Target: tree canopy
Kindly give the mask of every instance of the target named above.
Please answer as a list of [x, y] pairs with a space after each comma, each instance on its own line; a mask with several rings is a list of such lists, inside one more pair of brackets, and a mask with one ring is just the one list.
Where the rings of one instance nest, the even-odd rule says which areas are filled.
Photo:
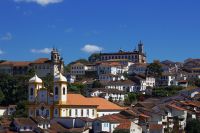
[[200, 120], [196, 119], [197, 120], [191, 120], [187, 122], [186, 127], [186, 132], [189, 133], [200, 133], [200, 128], [199, 130], [200, 126]]
[[154, 61], [154, 62], [148, 65], [146, 71], [146, 75], [150, 75], [156, 77], [160, 77], [162, 75], [163, 69], [162, 71], [162, 66], [159, 61]]

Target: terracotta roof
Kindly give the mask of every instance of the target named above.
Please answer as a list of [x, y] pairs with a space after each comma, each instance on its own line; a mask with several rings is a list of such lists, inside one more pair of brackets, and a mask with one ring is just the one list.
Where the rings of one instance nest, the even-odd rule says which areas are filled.
[[187, 101], [184, 103], [187, 103], [188, 105], [197, 106], [195, 107], [200, 107], [200, 101]]
[[67, 94], [67, 101], [66, 103], [62, 103], [62, 105], [77, 106], [97, 106], [97, 109], [100, 110], [123, 110], [125, 109], [121, 107], [109, 101], [108, 101], [105, 99], [97, 97], [93, 97], [91, 98], [82, 96], [81, 94]]
[[139, 116], [147, 118], [151, 117], [142, 113], [139, 115]]
[[167, 107], [172, 108], [183, 111], [185, 111], [185, 109], [178, 106], [174, 104], [168, 104]]
[[26, 66], [27, 66], [31, 63], [30, 62], [26, 61], [21, 62], [23, 61], [16, 62], [10, 61], [6, 61], [1, 63], [0, 62], [0, 66], [11, 66], [16, 67], [23, 66], [21, 67]]
[[50, 60], [47, 58], [40, 58], [32, 62], [34, 64], [42, 64], [48, 62]]
[[35, 122], [29, 118], [15, 118], [14, 121], [19, 125], [25, 125], [36, 126]]
[[97, 120], [105, 122], [118, 123], [126, 122], [127, 120], [128, 119], [124, 119], [120, 117], [116, 114], [111, 114], [113, 115], [105, 115], [98, 118], [97, 119]]
[[92, 97], [94, 98], [87, 98], [94, 103], [96, 105], [97, 104], [98, 105], [97, 110], [123, 110], [125, 109], [111, 102], [106, 100], [107, 99], [96, 97]]
[[93, 102], [91, 101], [93, 100], [88, 100], [90, 99], [83, 96], [80, 94], [67, 94], [67, 103], [65, 104], [70, 105], [80, 105], [78, 106], [83, 105], [87, 105], [98, 106], [98, 104]]
[[163, 125], [159, 124], [150, 124], [149, 127], [149, 129], [154, 129], [152, 130], [159, 129], [163, 129]]
[[119, 123], [121, 124], [117, 126], [116, 129], [130, 129], [131, 125], [131, 121], [127, 121], [129, 120], [126, 121], [122, 123]]

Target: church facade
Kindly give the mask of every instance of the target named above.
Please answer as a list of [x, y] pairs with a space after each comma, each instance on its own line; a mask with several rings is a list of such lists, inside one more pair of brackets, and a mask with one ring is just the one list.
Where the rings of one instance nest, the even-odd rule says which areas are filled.
[[50, 93], [47, 88], [46, 89], [43, 85], [43, 81], [36, 75], [29, 80], [28, 95], [28, 113], [30, 117], [33, 117], [42, 116], [50, 119], [58, 117], [81, 117], [96, 118], [105, 115], [117, 113], [124, 109], [121, 107], [102, 98], [89, 98], [85, 97], [80, 94], [68, 94], [67, 89], [67, 81], [65, 77], [60, 73], [54, 76], [54, 88], [53, 93]]

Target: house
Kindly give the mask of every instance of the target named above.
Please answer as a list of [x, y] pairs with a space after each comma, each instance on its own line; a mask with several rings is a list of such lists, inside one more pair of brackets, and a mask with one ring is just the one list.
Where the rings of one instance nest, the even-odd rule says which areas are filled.
[[58, 122], [60, 124], [67, 129], [72, 129], [70, 130], [74, 129], [72, 130], [84, 128], [87, 129], [92, 130], [92, 125], [93, 119], [92, 119], [85, 117], [79, 117], [75, 118], [71, 117], [66, 117], [64, 118], [54, 118], [54, 121]]
[[99, 88], [95, 88], [90, 92], [90, 96], [95, 97], [101, 97], [107, 99], [105, 100], [110, 100], [115, 102], [124, 101], [125, 97], [125, 93], [122, 91], [115, 89]]
[[31, 118], [33, 117], [29, 118], [34, 121], [37, 126], [38, 127], [42, 129], [49, 129], [51, 125], [50, 122], [51, 121], [43, 117], [39, 117]]
[[137, 63], [133, 64], [129, 67], [128, 72], [129, 75], [134, 74], [145, 74], [146, 72], [147, 64], [145, 63]]
[[11, 75], [23, 75], [27, 73], [29, 69], [30, 62], [28, 61], [17, 61], [19, 62], [15, 61], [5, 61], [1, 63], [0, 64], [0, 73], [5, 73]]
[[135, 85], [135, 83], [133, 81], [129, 80], [120, 80], [116, 81], [112, 81], [104, 83], [102, 84], [106, 87], [104, 88], [111, 89], [115, 89], [126, 92], [133, 92]]
[[7, 114], [7, 107], [5, 107], [1, 106], [0, 109], [0, 117], [8, 115]]
[[156, 86], [169, 86], [174, 85], [175, 77], [176, 76], [170, 73], [163, 73], [162, 76], [156, 79]]
[[149, 132], [152, 133], [164, 133], [164, 129], [162, 124], [149, 124]]
[[9, 105], [7, 111], [8, 109], [7, 113], [8, 111], [8, 116], [12, 115], [16, 110], [17, 105]]
[[87, 68], [85, 64], [79, 62], [75, 62], [77, 63], [71, 65], [71, 69], [69, 70], [72, 72], [69, 72], [73, 75], [77, 76], [81, 76], [85, 75], [85, 72]]
[[120, 125], [120, 123], [128, 121], [126, 120], [121, 118], [115, 115], [107, 115], [100, 117], [94, 120], [93, 125], [93, 129], [94, 133], [104, 132], [108, 132], [112, 133], [115, 129], [116, 127]]
[[127, 122], [120, 123], [115, 129], [115, 131], [121, 132], [119, 131], [125, 131], [131, 133], [142, 133], [142, 128], [138, 125], [133, 122], [129, 121], [125, 121]]
[[35, 122], [29, 118], [15, 118], [13, 122], [14, 129], [18, 132], [22, 132], [33, 131], [36, 127], [37, 129], [37, 126]]
[[99, 80], [102, 82], [106, 82], [113, 81], [125, 80], [125, 77], [122, 75], [106, 74], [100, 74], [99, 76]]

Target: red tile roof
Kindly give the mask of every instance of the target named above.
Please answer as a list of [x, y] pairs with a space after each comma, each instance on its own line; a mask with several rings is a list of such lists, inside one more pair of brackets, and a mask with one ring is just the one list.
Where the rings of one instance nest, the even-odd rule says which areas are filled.
[[150, 124], [149, 127], [149, 129], [154, 129], [152, 130], [159, 129], [163, 129], [163, 125], [159, 124]]
[[116, 129], [130, 129], [131, 125], [131, 121], [128, 120], [122, 123], [119, 123], [121, 124], [117, 126]]
[[63, 105], [76, 106], [97, 106], [97, 110], [116, 110], [118, 111], [126, 109], [124, 108], [123, 108], [109, 101], [108, 101], [105, 99], [97, 97], [91, 97], [93, 98], [89, 97], [91, 98], [87, 97], [82, 96], [84, 95], [78, 94], [67, 94], [67, 101], [66, 103], [62, 103], [62, 105], [65, 104]]

